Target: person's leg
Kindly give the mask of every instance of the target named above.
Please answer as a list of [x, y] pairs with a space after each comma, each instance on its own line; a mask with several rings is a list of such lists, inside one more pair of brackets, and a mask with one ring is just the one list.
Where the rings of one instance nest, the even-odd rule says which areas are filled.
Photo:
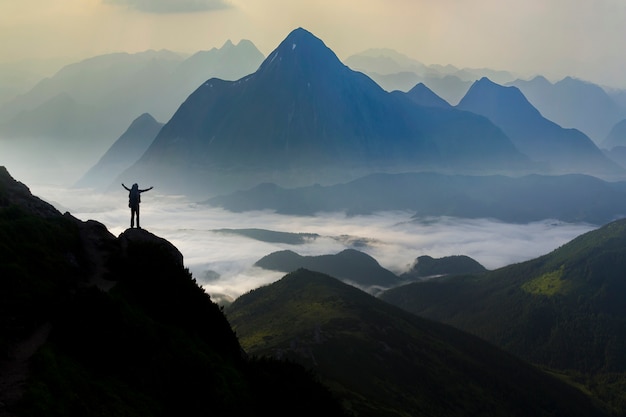
[[131, 207], [131, 213], [130, 228], [133, 228], [134, 226], [134, 221], [135, 211], [134, 207]]
[[136, 210], [137, 224], [137, 228], [140, 228], [139, 219], [139, 205], [137, 205]]

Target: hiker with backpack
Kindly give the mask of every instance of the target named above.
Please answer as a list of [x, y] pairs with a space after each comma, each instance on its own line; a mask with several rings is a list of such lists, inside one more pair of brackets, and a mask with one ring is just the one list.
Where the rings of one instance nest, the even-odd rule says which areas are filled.
[[133, 228], [134, 224], [135, 216], [136, 218], [137, 228], [141, 229], [140, 228], [139, 219], [139, 205], [141, 200], [140, 195], [142, 193], [150, 190], [154, 188], [152, 186], [146, 189], [140, 190], [137, 183], [134, 183], [131, 188], [126, 187], [122, 182], [122, 186], [129, 192], [129, 206], [131, 210], [131, 216], [130, 227]]

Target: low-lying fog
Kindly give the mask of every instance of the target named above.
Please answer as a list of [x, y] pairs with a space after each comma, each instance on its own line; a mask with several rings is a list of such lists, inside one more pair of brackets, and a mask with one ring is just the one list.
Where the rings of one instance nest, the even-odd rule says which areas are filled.
[[[530, 259], [547, 253], [596, 226], [586, 224], [570, 224], [549, 220], [527, 224], [508, 224], [486, 219], [432, 218], [414, 221], [410, 212], [387, 212], [364, 216], [347, 217], [341, 213], [324, 213], [314, 217], [286, 216], [268, 212], [233, 213], [195, 203], [178, 196], [162, 195], [155, 189], [142, 195], [141, 224], [143, 228], [170, 241], [183, 253], [186, 265], [200, 284], [217, 300], [223, 297], [233, 299], [245, 292], [278, 279], [285, 274], [262, 270], [253, 266], [258, 259], [274, 251], [289, 249], [302, 255], [335, 254], [346, 248], [353, 248], [371, 255], [384, 267], [396, 273], [404, 272], [419, 255], [438, 257], [453, 255], [468, 255], [490, 269]], [[40, 186], [28, 184], [32, 193], [55, 205], [62, 212], [68, 211], [77, 218], [84, 220], [93, 219], [102, 223], [117, 236], [129, 226], [130, 212], [127, 206], [128, 194], [120, 185], [118, 194], [103, 195], [87, 190], [68, 189], [55, 186]], [[296, 245], [264, 242], [241, 236], [215, 232], [224, 229], [256, 228], [285, 232], [317, 234], [321, 237]], [[140, 184], [141, 189], [152, 184]]]

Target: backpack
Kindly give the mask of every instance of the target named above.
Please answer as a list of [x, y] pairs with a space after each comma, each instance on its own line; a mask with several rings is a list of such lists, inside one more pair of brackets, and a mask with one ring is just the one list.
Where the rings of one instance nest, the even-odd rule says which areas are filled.
[[139, 205], [140, 201], [140, 193], [138, 188], [132, 188], [130, 192], [129, 193], [129, 207], [135, 207]]

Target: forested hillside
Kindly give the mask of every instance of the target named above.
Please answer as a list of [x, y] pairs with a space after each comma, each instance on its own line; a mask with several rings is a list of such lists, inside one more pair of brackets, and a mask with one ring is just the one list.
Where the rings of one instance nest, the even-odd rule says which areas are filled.
[[626, 220], [619, 220], [581, 236], [551, 253], [533, 260], [499, 269], [479, 276], [466, 276], [437, 279], [396, 288], [382, 294], [381, 298], [419, 315], [447, 323], [475, 334], [529, 361], [567, 374], [574, 380], [585, 384], [589, 390], [608, 404], [619, 415], [626, 413], [626, 307], [624, 300], [626, 293]]

